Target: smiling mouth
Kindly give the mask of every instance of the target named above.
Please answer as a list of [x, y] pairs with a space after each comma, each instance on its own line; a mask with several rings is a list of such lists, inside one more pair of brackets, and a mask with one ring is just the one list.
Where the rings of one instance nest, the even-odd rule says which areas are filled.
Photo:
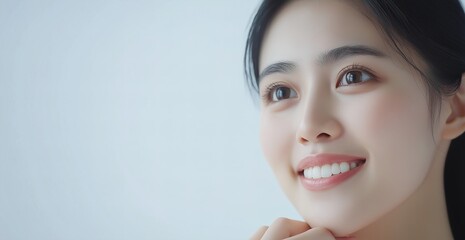
[[306, 168], [298, 173], [301, 177], [302, 176], [307, 179], [315, 179], [328, 178], [342, 174], [353, 170], [358, 168], [366, 163], [366, 159], [361, 159], [356, 161], [346, 162], [342, 162], [327, 164], [320, 166], [315, 166]]

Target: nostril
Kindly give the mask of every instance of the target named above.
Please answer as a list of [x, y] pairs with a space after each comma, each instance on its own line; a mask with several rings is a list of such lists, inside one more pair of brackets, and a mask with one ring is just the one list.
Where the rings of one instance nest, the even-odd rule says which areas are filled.
[[308, 139], [305, 137], [299, 137], [299, 142], [302, 144], [306, 144], [310, 142], [319, 142], [317, 141], [325, 140], [331, 138], [331, 135], [326, 133], [319, 133], [315, 139], [311, 138], [312, 139]]
[[300, 139], [300, 143], [304, 144], [308, 142], [309, 142], [306, 138], [302, 137], [300, 137], [299, 141]]
[[329, 134], [325, 133], [321, 133], [316, 137], [319, 138], [328, 138], [331, 136]]

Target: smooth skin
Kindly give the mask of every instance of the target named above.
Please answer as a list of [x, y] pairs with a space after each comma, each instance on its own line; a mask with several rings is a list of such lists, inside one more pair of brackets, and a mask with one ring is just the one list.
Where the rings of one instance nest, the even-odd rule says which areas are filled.
[[[297, 0], [289, 3], [276, 15], [265, 35], [261, 48], [259, 67], [261, 73], [271, 65], [282, 62], [291, 63], [292, 67], [262, 75], [259, 86], [261, 98], [261, 113], [260, 134], [263, 152], [283, 191], [302, 217], [305, 222], [280, 218], [267, 227], [261, 227], [250, 239], [304, 239], [313, 240], [354, 238], [363, 240], [442, 239], [453, 239], [448, 220], [443, 185], [444, 163], [450, 141], [465, 132], [465, 97], [464, 74], [460, 88], [454, 95], [439, 99], [440, 109], [432, 109], [429, 105], [428, 90], [420, 74], [394, 51], [373, 21], [353, 1], [323, 0]], [[367, 160], [360, 172], [338, 185], [323, 191], [309, 191], [302, 186], [296, 167], [302, 158], [319, 153], [330, 153], [362, 156]], [[361, 46], [376, 50], [379, 54], [350, 54], [341, 58], [327, 57], [329, 53], [337, 48]], [[407, 46], [403, 45], [405, 51], [424, 71], [427, 65]], [[431, 118], [431, 110], [438, 111], [434, 122]]]

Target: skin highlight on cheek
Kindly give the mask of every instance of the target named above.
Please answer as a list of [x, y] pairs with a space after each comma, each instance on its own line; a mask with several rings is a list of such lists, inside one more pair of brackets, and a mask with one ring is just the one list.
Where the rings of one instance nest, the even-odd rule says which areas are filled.
[[277, 178], [282, 180], [278, 181], [283, 189], [288, 189], [291, 184], [288, 183], [289, 177], [293, 170], [289, 164], [290, 156], [286, 154], [289, 150], [293, 148], [293, 142], [283, 142], [282, 139], [287, 139], [294, 138], [293, 131], [290, 130], [291, 126], [286, 122], [286, 118], [277, 117], [267, 112], [262, 112], [260, 126], [260, 134], [261, 146], [267, 161]]

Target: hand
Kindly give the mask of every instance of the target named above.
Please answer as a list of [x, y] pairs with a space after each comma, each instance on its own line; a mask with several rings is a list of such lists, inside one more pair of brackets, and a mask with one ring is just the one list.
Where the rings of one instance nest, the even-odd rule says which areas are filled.
[[337, 238], [332, 235], [331, 232], [324, 228], [318, 227], [312, 228], [305, 222], [293, 220], [285, 218], [278, 218], [269, 226], [263, 226], [257, 230], [257, 231], [249, 240], [313, 240], [343, 240], [356, 239], [354, 238]]

